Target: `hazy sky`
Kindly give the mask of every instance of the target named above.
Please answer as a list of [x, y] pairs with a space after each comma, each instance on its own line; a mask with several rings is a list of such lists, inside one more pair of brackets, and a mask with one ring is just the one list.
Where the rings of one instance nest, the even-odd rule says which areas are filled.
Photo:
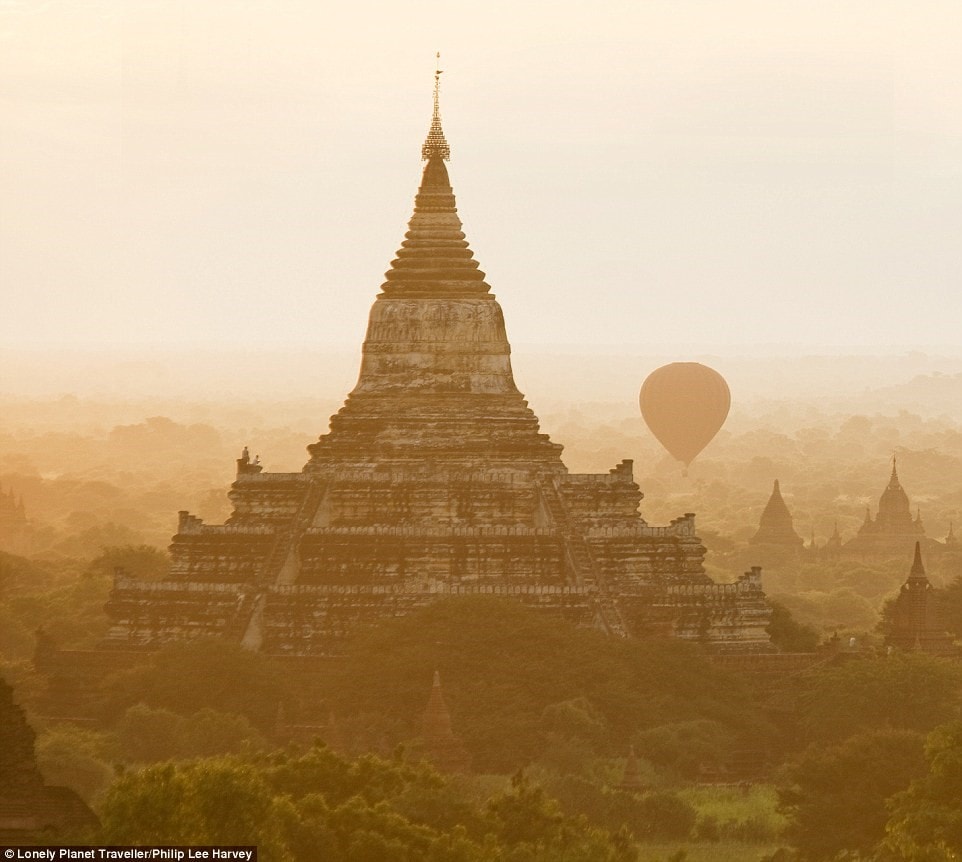
[[443, 52], [442, 116], [452, 151], [451, 174], [469, 240], [504, 309], [514, 343], [657, 346], [680, 351], [718, 345], [959, 345], [962, 330], [962, 3], [946, 2], [682, 0], [655, 2], [324, 2], [320, 0], [63, 0], [0, 0], [0, 340], [9, 345], [205, 344], [241, 350], [261, 346], [358, 344], [368, 310], [403, 234], [420, 173], [419, 148], [429, 123], [434, 51]]

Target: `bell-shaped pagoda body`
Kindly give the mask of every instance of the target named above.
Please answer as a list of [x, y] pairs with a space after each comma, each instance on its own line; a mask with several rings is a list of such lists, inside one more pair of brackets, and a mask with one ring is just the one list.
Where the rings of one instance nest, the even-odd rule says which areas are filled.
[[756, 571], [733, 584], [716, 585], [703, 573], [704, 550], [689, 512], [663, 527], [650, 527], [637, 510], [642, 497], [628, 460], [601, 474], [570, 474], [514, 382], [503, 315], [465, 239], [445, 163], [449, 152], [440, 121], [435, 90], [435, 111], [422, 154], [425, 164], [407, 232], [371, 309], [358, 381], [300, 473], [268, 473], [244, 451], [229, 495], [235, 510], [226, 524], [215, 527], [181, 511], [168, 579], [149, 585], [119, 573], [107, 607], [113, 622], [106, 646], [155, 648], [170, 640], [212, 635], [236, 640], [250, 648], [283, 655], [336, 655], [344, 636], [361, 624], [403, 614], [445, 596], [481, 593], [508, 597], [620, 637], [655, 630], [727, 651], [771, 649], [765, 628], [771, 615]]
[[531, 470], [564, 473], [559, 446], [540, 433], [538, 421], [514, 383], [503, 315], [465, 239], [443, 156], [448, 151], [436, 112], [423, 153], [427, 158], [408, 231], [371, 310], [358, 382], [340, 412], [332, 418], [330, 432], [309, 448], [312, 458], [306, 469], [319, 476], [353, 465], [358, 469], [399, 467], [431, 460], [436, 470]]
[[781, 494], [779, 481], [776, 479], [769, 499], [761, 515], [758, 530], [749, 541], [754, 544], [775, 544], [798, 548], [802, 547], [804, 542], [794, 529], [792, 516]]

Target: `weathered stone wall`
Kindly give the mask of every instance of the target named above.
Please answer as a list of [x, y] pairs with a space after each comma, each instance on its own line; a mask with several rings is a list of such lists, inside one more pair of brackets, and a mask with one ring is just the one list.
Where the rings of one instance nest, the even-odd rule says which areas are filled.
[[170, 549], [172, 560], [169, 577], [171, 581], [232, 584], [255, 583], [259, 578], [274, 546], [275, 534], [271, 528], [219, 526], [215, 527], [204, 526], [200, 532], [181, 532], [174, 536]]
[[428, 530], [421, 528], [401, 528], [311, 529], [300, 542], [300, 584], [410, 584], [416, 589], [435, 589], [442, 585], [470, 582], [526, 583], [534, 585], [566, 583], [561, 538], [550, 531], [516, 528], [487, 527], [482, 529], [454, 528]]
[[271, 526], [286, 524], [295, 515], [303, 500], [310, 482], [303, 474], [248, 473], [239, 475], [227, 495], [235, 508], [227, 524], [240, 526], [251, 525]]
[[243, 633], [252, 610], [255, 594], [240, 584], [159, 582], [147, 583], [117, 576], [106, 608], [112, 623], [104, 639], [104, 645], [126, 648], [155, 648], [167, 642], [189, 640], [201, 637], [221, 637], [237, 641]]
[[518, 395], [509, 360], [510, 353], [501, 308], [489, 293], [479, 297], [452, 299], [407, 299], [379, 298], [371, 310], [359, 381], [353, 395], [403, 392], [406, 398], [420, 391]]
[[643, 496], [637, 484], [633, 481], [631, 462], [627, 460], [607, 474], [569, 474], [559, 479], [558, 488], [563, 497], [570, 521], [582, 529], [597, 527], [616, 527], [631, 528], [645, 524], [638, 513], [639, 505]]
[[679, 584], [669, 587], [663, 600], [664, 605], [675, 613], [674, 635], [682, 639], [701, 642], [716, 652], [773, 651], [766, 629], [771, 619], [771, 610], [761, 586], [761, 570], [756, 567], [731, 584]]
[[677, 583], [712, 583], [704, 572], [703, 561], [706, 550], [696, 535], [693, 514], [674, 519], [669, 526], [655, 527], [637, 523], [630, 527], [597, 526], [586, 530], [585, 535], [610, 590], [615, 594], [630, 593], [647, 584], [667, 585]]
[[328, 494], [328, 523], [333, 526], [390, 525], [443, 525], [534, 526], [537, 493], [533, 483], [516, 474], [451, 474], [429, 477], [401, 473], [351, 477], [340, 474], [331, 482]]

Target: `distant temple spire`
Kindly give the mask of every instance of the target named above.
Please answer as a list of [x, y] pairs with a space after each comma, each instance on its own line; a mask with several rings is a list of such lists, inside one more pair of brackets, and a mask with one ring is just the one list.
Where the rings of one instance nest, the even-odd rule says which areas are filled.
[[892, 457], [892, 470], [889, 483], [888, 488], [894, 490], [900, 490], [901, 488], [897, 472], [897, 460], [895, 456]]
[[433, 111], [432, 119], [428, 134], [422, 148], [422, 160], [429, 160], [433, 158], [439, 158], [446, 161], [450, 159], [450, 149], [443, 132], [440, 116], [439, 101], [440, 77], [443, 71], [439, 67], [439, 51], [436, 55], [437, 61], [434, 80]]
[[427, 756], [439, 770], [447, 772], [467, 772], [470, 766], [470, 757], [459, 738], [453, 733], [450, 715], [443, 696], [439, 671], [435, 670], [431, 692], [422, 720], [422, 738]]
[[428, 702], [422, 720], [423, 735], [425, 739], [446, 739], [452, 735], [452, 729], [450, 715], [443, 696], [439, 671], [434, 670], [433, 683]]
[[792, 516], [781, 495], [779, 480], [775, 478], [771, 495], [760, 518], [758, 532], [750, 539], [751, 543], [757, 544], [761, 543], [786, 545], [800, 547], [804, 545], [804, 541], [794, 530]]
[[950, 522], [948, 532], [944, 540], [944, 544], [947, 546], [953, 546], [956, 544], [957, 540], [954, 534], [953, 524], [954, 523]]

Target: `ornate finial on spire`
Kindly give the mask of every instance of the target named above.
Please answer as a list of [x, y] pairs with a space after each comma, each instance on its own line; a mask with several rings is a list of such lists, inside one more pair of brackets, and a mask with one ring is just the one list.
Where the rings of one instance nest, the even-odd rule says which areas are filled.
[[434, 79], [433, 112], [432, 120], [428, 135], [422, 147], [422, 160], [428, 160], [435, 156], [445, 160], [450, 160], [450, 148], [445, 138], [441, 124], [439, 109], [439, 99], [440, 77], [443, 71], [439, 66], [440, 52], [436, 52], [436, 67]]

